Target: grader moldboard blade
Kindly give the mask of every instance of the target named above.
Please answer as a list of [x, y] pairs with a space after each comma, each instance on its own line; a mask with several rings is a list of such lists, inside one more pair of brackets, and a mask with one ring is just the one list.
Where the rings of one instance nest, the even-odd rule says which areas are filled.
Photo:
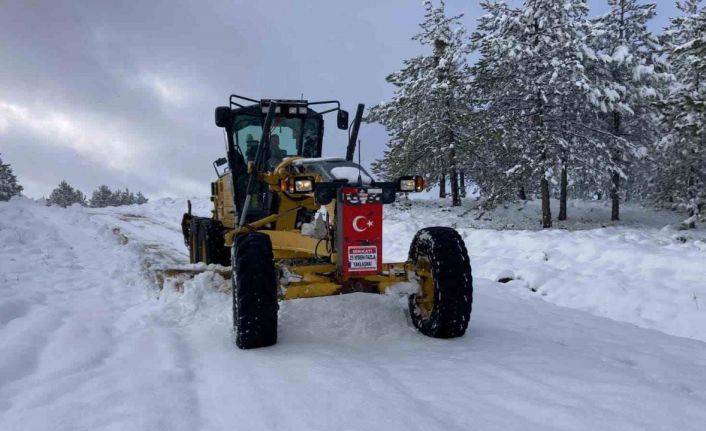
[[230, 280], [232, 276], [232, 272], [231, 268], [213, 264], [207, 265], [201, 263], [197, 264], [192, 264], [157, 268], [153, 269], [153, 273], [155, 280], [161, 291], [165, 288], [171, 288], [183, 293], [185, 282], [192, 279], [199, 274], [208, 273], [219, 274], [226, 282]]

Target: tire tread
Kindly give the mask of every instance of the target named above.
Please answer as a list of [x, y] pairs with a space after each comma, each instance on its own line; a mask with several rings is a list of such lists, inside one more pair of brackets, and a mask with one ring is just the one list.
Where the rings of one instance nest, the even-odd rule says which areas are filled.
[[240, 235], [236, 237], [233, 251], [233, 301], [234, 329], [236, 336], [236, 345], [242, 349], [265, 347], [275, 344], [277, 340], [277, 329], [278, 307], [276, 272], [270, 238], [264, 233], [254, 232]]
[[422, 316], [417, 309], [415, 299], [417, 295], [411, 295], [409, 299], [410, 314], [415, 327], [425, 335], [436, 338], [453, 338], [463, 336], [468, 326], [472, 309], [472, 296], [473, 292], [471, 267], [465, 243], [456, 230], [446, 227], [431, 227], [420, 230], [415, 236], [410, 247], [409, 260], [415, 263], [420, 256], [426, 256], [432, 264], [432, 276], [434, 280], [434, 305], [432, 311], [428, 317]]

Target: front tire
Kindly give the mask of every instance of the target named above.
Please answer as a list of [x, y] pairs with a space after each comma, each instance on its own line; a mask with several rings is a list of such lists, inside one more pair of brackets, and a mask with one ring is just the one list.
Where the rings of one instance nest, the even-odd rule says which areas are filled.
[[271, 240], [266, 234], [255, 232], [238, 235], [235, 239], [233, 251], [233, 321], [237, 347], [244, 349], [258, 348], [273, 345], [277, 342], [277, 325], [278, 311], [277, 282]]
[[414, 325], [422, 334], [435, 338], [451, 338], [463, 336], [469, 323], [472, 307], [472, 296], [473, 292], [470, 260], [463, 240], [456, 230], [445, 227], [432, 227], [420, 230], [413, 239], [409, 253], [409, 260], [415, 265], [415, 272], [420, 282], [420, 292], [409, 296], [409, 310]]

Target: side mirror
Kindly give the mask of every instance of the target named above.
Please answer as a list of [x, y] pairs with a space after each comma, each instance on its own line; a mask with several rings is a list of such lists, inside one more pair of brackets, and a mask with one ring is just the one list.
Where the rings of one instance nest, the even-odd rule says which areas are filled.
[[349, 115], [347, 111], [343, 110], [338, 110], [337, 119], [337, 127], [340, 129], [344, 130], [348, 129], [349, 121]]
[[[226, 158], [219, 158], [213, 162], [213, 166], [216, 174], [219, 178], [222, 174], [218, 172], [218, 167], [225, 165], [228, 161]], [[216, 182], [212, 183], [212, 195], [215, 195], [215, 187], [214, 189]]]
[[399, 178], [398, 183], [398, 192], [422, 192], [427, 186], [427, 184], [423, 177], [419, 176], [405, 176]]
[[215, 122], [216, 126], [221, 128], [228, 127], [232, 120], [230, 107], [225, 106], [221, 106], [216, 108], [215, 113]]

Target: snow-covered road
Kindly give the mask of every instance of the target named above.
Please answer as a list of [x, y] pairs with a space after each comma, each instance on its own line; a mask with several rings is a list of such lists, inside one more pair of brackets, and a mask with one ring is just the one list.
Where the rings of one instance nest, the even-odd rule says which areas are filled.
[[[150, 278], [149, 265], [182, 263], [187, 259], [178, 224], [184, 200], [165, 200], [138, 207], [98, 210], [49, 208], [23, 200], [0, 205], [0, 430], [210, 430], [259, 429], [326, 430], [467, 430], [471, 429], [564, 430], [701, 430], [706, 422], [706, 344], [552, 304], [539, 298], [558, 302], [560, 286], [536, 282], [537, 294], [521, 286], [543, 270], [550, 277], [558, 267], [574, 298], [588, 286], [584, 271], [574, 271], [560, 247], [541, 248], [554, 233], [524, 232], [515, 240], [525, 257], [521, 264], [509, 254], [513, 239], [507, 232], [481, 231], [471, 240], [470, 230], [461, 230], [469, 243], [488, 247], [473, 255], [476, 291], [471, 326], [465, 338], [438, 341], [417, 334], [407, 320], [405, 301], [397, 297], [358, 294], [287, 302], [281, 305], [279, 343], [271, 348], [240, 352], [232, 342], [229, 293], [218, 275], [206, 272], [185, 285], [183, 293], [167, 289], [160, 293]], [[418, 224], [440, 222], [437, 218], [418, 216], [412, 221], [404, 213], [388, 216], [387, 258], [401, 259]], [[602, 240], [620, 245], [625, 253], [614, 253], [612, 271], [634, 263], [635, 255], [662, 251], [616, 234]], [[625, 321], [593, 295], [583, 295], [579, 301], [593, 302], [593, 308], [569, 301], [564, 304]], [[705, 275], [689, 264], [699, 251], [698, 245], [686, 253], [674, 253], [669, 264], [688, 268], [686, 278]], [[644, 268], [633, 272], [636, 285], [658, 290], [663, 286], [649, 282], [653, 274]], [[595, 234], [560, 232], [587, 249]], [[502, 284], [489, 279], [509, 270], [518, 281]], [[577, 253], [576, 267], [601, 256]], [[207, 211], [208, 200], [197, 204], [197, 211]], [[661, 296], [670, 308], [674, 296]], [[662, 294], [647, 294], [653, 302]], [[700, 315], [684, 317], [697, 322]]]

